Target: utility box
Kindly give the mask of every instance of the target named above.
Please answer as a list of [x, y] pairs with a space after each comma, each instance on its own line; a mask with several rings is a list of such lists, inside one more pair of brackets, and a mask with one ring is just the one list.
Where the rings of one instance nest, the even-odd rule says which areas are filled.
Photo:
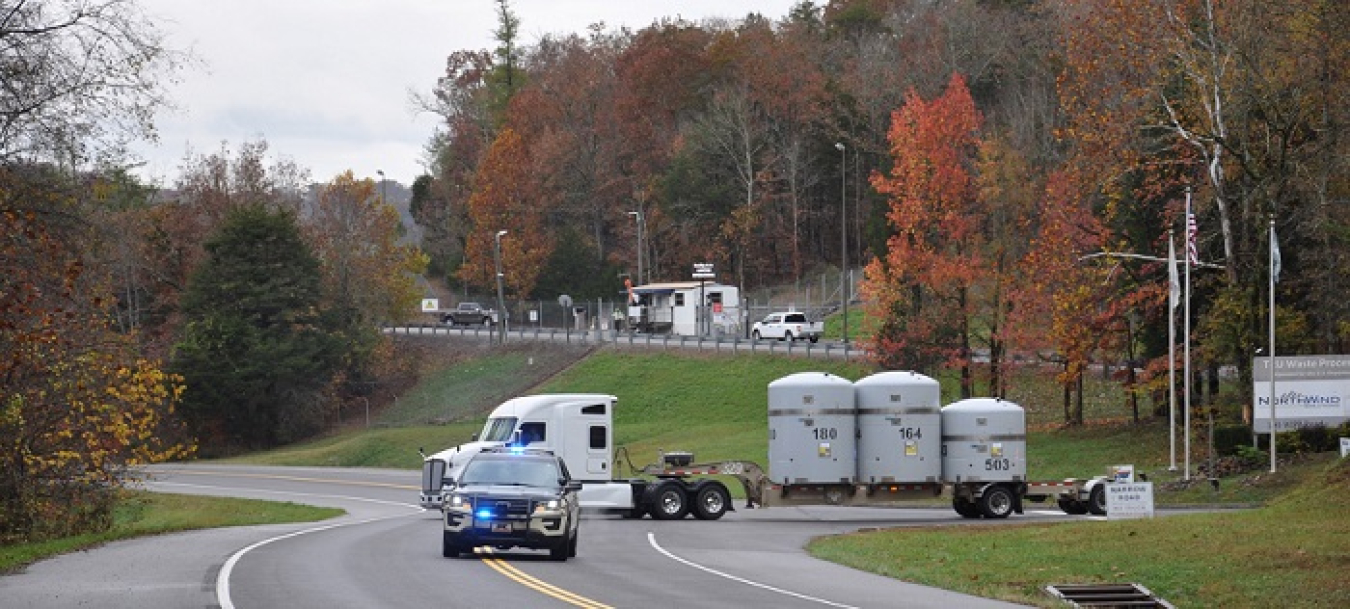
[[1015, 403], [994, 398], [973, 398], [956, 402], [943, 408], [941, 412], [942, 442], [942, 473], [945, 481], [954, 483], [967, 482], [1002, 482], [1026, 480], [1026, 430], [1024, 410]]
[[863, 483], [931, 483], [941, 480], [941, 418], [940, 387], [938, 381], [925, 375], [910, 371], [888, 371], [871, 375], [854, 383], [857, 410], [858, 440], [858, 480]]
[[856, 409], [853, 383], [844, 378], [821, 372], [806, 372], [785, 376], [768, 384], [769, 451], [769, 479], [784, 484], [827, 483], [853, 483], [857, 470]]

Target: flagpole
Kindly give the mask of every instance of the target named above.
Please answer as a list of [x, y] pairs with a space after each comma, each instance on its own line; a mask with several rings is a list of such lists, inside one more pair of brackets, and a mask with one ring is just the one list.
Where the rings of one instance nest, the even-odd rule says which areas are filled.
[[1173, 229], [1169, 228], [1169, 294], [1168, 301], [1169, 329], [1169, 364], [1168, 368], [1169, 384], [1169, 448], [1170, 462], [1169, 471], [1177, 471], [1176, 454], [1176, 418], [1175, 371], [1175, 329], [1176, 287], [1176, 259]]
[[1191, 380], [1190, 367], [1190, 332], [1191, 290], [1192, 244], [1195, 237], [1192, 232], [1191, 187], [1186, 188], [1187, 247], [1185, 273], [1184, 316], [1183, 331], [1184, 349], [1183, 387], [1184, 465], [1183, 479], [1189, 481], [1191, 476], [1190, 453]]
[[1276, 435], [1277, 431], [1276, 400], [1275, 339], [1275, 286], [1277, 269], [1276, 264], [1278, 249], [1275, 230], [1275, 221], [1272, 214], [1269, 224], [1269, 254], [1270, 258], [1269, 289], [1269, 298], [1270, 306], [1269, 317], [1270, 393], [1270, 472], [1275, 473], [1277, 469], [1277, 456]]

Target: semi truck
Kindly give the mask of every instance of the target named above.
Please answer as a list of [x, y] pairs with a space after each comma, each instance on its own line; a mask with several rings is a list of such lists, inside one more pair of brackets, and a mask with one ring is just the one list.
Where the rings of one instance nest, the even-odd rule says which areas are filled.
[[941, 407], [938, 381], [916, 372], [886, 371], [853, 382], [825, 372], [789, 374], [768, 384], [768, 468], [740, 459], [698, 462], [690, 451], [661, 452], [656, 463], [638, 469], [629, 464], [627, 477], [615, 470], [624, 451], [613, 447], [613, 416], [619, 398], [606, 394], [545, 394], [513, 398], [497, 407], [471, 442], [424, 457], [420, 505], [437, 509], [470, 456], [490, 445], [549, 449], [561, 457], [582, 486], [579, 496], [582, 508], [616, 511], [628, 517], [673, 520], [688, 516], [715, 521], [734, 509], [731, 494], [723, 479], [734, 479], [742, 487], [747, 509], [790, 505], [883, 506], [916, 499], [935, 500], [946, 494], [961, 517], [999, 519], [1023, 512], [1024, 501], [1054, 501], [1066, 514], [1106, 514], [1106, 477], [1041, 481], [1027, 480], [1025, 411], [1014, 402], [993, 398], [971, 398]]

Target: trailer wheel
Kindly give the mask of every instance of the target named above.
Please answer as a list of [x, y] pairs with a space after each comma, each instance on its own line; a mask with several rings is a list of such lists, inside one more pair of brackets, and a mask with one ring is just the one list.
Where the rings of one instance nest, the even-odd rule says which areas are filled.
[[1007, 487], [999, 485], [992, 485], [984, 490], [978, 504], [980, 513], [985, 517], [991, 519], [1001, 519], [1006, 518], [1013, 512], [1015, 500], [1013, 494]]
[[1089, 492], [1089, 500], [1086, 507], [1088, 512], [1094, 515], [1103, 516], [1107, 514], [1107, 510], [1105, 490], [1105, 484], [1098, 484]]
[[952, 504], [953, 509], [961, 516], [970, 519], [979, 518], [981, 514], [979, 507], [973, 502], [967, 500], [961, 497], [953, 497]]
[[674, 481], [668, 481], [653, 486], [649, 492], [649, 511], [654, 519], [663, 520], [678, 520], [687, 515], [689, 508], [686, 494], [681, 483]]
[[1082, 515], [1087, 513], [1088, 509], [1086, 505], [1079, 501], [1066, 497], [1060, 497], [1057, 501], [1058, 507], [1067, 514], [1072, 515]]
[[692, 509], [694, 516], [701, 520], [716, 520], [721, 518], [728, 510], [730, 503], [729, 493], [722, 484], [715, 482], [709, 482], [697, 488]]

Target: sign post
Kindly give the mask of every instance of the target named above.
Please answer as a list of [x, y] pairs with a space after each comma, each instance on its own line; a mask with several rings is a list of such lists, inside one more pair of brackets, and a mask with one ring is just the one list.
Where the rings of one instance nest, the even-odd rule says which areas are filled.
[[700, 296], [696, 308], [696, 313], [699, 336], [706, 336], [708, 332], [706, 331], [705, 326], [708, 319], [705, 292], [705, 280], [716, 278], [712, 263], [695, 263], [692, 278], [699, 280], [700, 290]]

